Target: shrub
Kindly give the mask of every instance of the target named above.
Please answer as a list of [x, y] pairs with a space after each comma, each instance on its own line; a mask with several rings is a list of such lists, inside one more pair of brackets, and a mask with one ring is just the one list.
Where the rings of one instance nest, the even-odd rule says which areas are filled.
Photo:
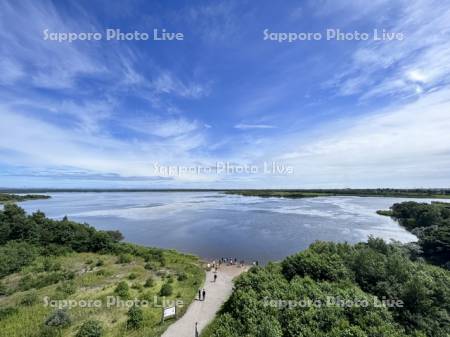
[[105, 231], [113, 241], [118, 242], [123, 240], [124, 238], [124, 237], [120, 231], [114, 230], [107, 230], [109, 231]]
[[34, 246], [24, 242], [11, 241], [0, 247], [0, 278], [12, 273], [19, 271], [22, 267], [28, 265], [33, 262], [38, 255], [38, 249]]
[[34, 304], [38, 301], [38, 297], [36, 291], [32, 291], [27, 294], [21, 299], [20, 304], [24, 305], [25, 306], [30, 306]]
[[135, 290], [141, 291], [143, 290], [143, 286], [139, 283], [135, 283], [132, 285], [132, 289], [137, 289]]
[[52, 313], [45, 321], [45, 325], [47, 326], [58, 327], [65, 327], [70, 325], [71, 324], [71, 320], [69, 315], [66, 310], [60, 309], [58, 309]]
[[61, 332], [59, 328], [52, 327], [48, 326], [43, 326], [40, 331], [38, 336], [41, 337], [59, 337], [61, 336]]
[[128, 277], [129, 280], [133, 280], [137, 278], [139, 276], [135, 273], [130, 273]]
[[188, 277], [186, 273], [183, 272], [179, 274], [177, 278], [177, 280], [181, 282], [182, 281], [184, 281], [188, 279]]
[[8, 293], [7, 288], [4, 283], [0, 281], [0, 296], [5, 295]]
[[33, 276], [29, 274], [25, 275], [19, 282], [19, 289], [25, 291], [34, 288], [39, 289], [45, 287], [49, 285], [55, 284], [63, 280], [72, 279], [75, 275], [71, 272], [67, 272], [58, 271], [44, 274], [40, 274], [36, 276]]
[[160, 292], [160, 296], [168, 296], [172, 295], [173, 289], [171, 284], [167, 283], [165, 283], [161, 288]]
[[119, 256], [117, 262], [119, 264], [126, 264], [131, 262], [132, 260], [132, 256], [129, 254], [122, 254], [120, 255]]
[[53, 261], [53, 260], [49, 258], [45, 258], [43, 262], [43, 270], [47, 272], [53, 271], [57, 271], [61, 269], [61, 263], [57, 261]]
[[100, 323], [100, 322], [94, 320], [90, 320], [83, 323], [83, 324], [80, 328], [75, 336], [76, 337], [101, 337], [103, 333], [103, 329]]
[[137, 329], [141, 327], [143, 323], [144, 319], [142, 309], [136, 306], [134, 306], [130, 308], [128, 312], [127, 329]]
[[121, 281], [117, 286], [115, 290], [115, 293], [120, 297], [125, 299], [129, 297], [129, 288], [128, 284], [124, 281]]
[[99, 259], [96, 264], [97, 267], [103, 266], [104, 265], [104, 261], [100, 259]]
[[282, 263], [282, 271], [286, 278], [290, 280], [295, 276], [298, 275], [303, 277], [307, 275], [311, 277], [315, 280], [322, 280], [335, 281], [349, 277], [347, 268], [346, 267], [339, 255], [325, 253], [321, 254], [311, 250], [306, 250], [306, 251], [287, 257]]
[[103, 269], [98, 269], [100, 270], [96, 271], [96, 275], [101, 276], [105, 276], [109, 273], [107, 271]]
[[61, 284], [57, 286], [56, 290], [60, 292], [65, 295], [71, 295], [75, 293], [77, 288], [76, 287], [75, 283], [72, 281], [67, 281], [69, 282], [64, 282]]
[[144, 285], [144, 287], [149, 288], [154, 286], [154, 279], [151, 277], [149, 277], [146, 281]]
[[10, 307], [6, 307], [4, 308], [0, 308], [0, 321], [18, 312], [18, 309], [16, 308]]

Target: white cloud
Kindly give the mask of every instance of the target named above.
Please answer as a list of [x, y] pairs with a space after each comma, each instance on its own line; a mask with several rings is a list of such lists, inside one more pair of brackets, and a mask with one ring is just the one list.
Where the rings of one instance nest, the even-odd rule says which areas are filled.
[[419, 70], [411, 70], [406, 73], [406, 77], [410, 80], [416, 82], [420, 82], [424, 83], [427, 82], [427, 77]]
[[238, 15], [242, 17], [242, 12], [238, 14], [236, 13], [235, 8], [236, 3], [220, 0], [210, 4], [195, 6], [191, 7], [180, 15], [181, 19], [188, 21], [196, 32], [207, 42], [215, 42], [236, 37], [239, 31], [239, 24]]
[[149, 85], [159, 94], [163, 93], [165, 94], [169, 94], [173, 93], [179, 96], [187, 98], [200, 98], [209, 94], [209, 85], [192, 82], [193, 83], [184, 83], [178, 79], [168, 72], [161, 72], [156, 79], [153, 80]]
[[239, 123], [234, 126], [234, 128], [239, 129], [245, 130], [252, 129], [271, 129], [275, 127], [273, 125], [265, 124], [253, 124]]
[[[202, 158], [200, 157], [193, 158], [190, 151], [198, 147], [204, 140], [201, 133], [174, 134], [175, 126], [168, 123], [156, 131], [163, 136], [174, 136], [159, 140], [147, 141], [134, 139], [126, 140], [120, 140], [106, 134], [93, 134], [88, 130], [59, 126], [24, 115], [4, 106], [0, 106], [0, 113], [2, 120], [0, 127], [0, 151], [8, 151], [9, 155], [1, 159], [3, 164], [33, 167], [48, 167], [59, 168], [70, 167], [95, 173], [110, 174], [118, 174], [124, 176], [151, 176], [153, 172], [153, 163], [158, 162], [166, 164], [186, 164]], [[194, 130], [187, 122], [185, 126], [185, 131]], [[180, 126], [184, 122], [173, 122]]]
[[277, 144], [276, 148], [289, 148], [290, 150], [279, 155], [278, 159], [295, 166], [296, 182], [321, 182], [325, 184], [337, 186], [399, 186], [408, 187], [433, 186], [448, 186], [450, 182], [450, 116], [450, 89], [443, 89], [423, 96], [416, 101], [381, 111], [376, 111], [371, 115], [339, 124], [335, 124], [323, 130], [321, 135], [311, 141], [296, 145], [295, 134]]
[[181, 136], [183, 135], [190, 134], [200, 128], [200, 124], [195, 121], [190, 121], [186, 119], [181, 117], [175, 118], [168, 118], [164, 119], [155, 117], [154, 118], [131, 120], [124, 123], [124, 126], [131, 128], [132, 130], [151, 135], [159, 136], [164, 138]]
[[239, 142], [240, 146], [232, 147], [238, 140], [234, 138], [229, 141], [230, 154], [216, 157], [201, 153], [208, 142], [203, 135], [201, 125], [195, 122], [177, 119], [161, 121], [148, 131], [157, 135], [162, 139], [148, 141], [132, 139], [127, 141], [115, 139], [107, 135], [96, 135], [82, 129], [74, 130], [50, 124], [12, 111], [2, 106], [0, 110], [3, 122], [0, 126], [0, 151], [8, 150], [8, 156], [1, 159], [6, 164], [34, 167], [73, 168], [95, 174], [113, 174], [116, 181], [121, 179], [115, 175], [149, 180], [153, 174], [153, 163], [157, 162], [162, 165], [195, 166], [208, 167], [218, 160], [236, 163], [261, 165], [264, 161], [269, 162], [274, 161], [294, 167], [294, 176], [252, 175], [248, 177], [183, 174], [171, 182], [172, 186], [182, 186], [188, 182], [197, 186], [256, 187], [301, 187], [390, 186], [409, 187], [448, 186], [450, 182], [450, 89], [442, 89], [425, 94], [413, 102], [374, 112], [368, 116], [332, 123], [315, 132], [315, 137], [304, 138], [300, 133], [279, 133], [270, 137]]
[[73, 86], [77, 77], [82, 74], [99, 74], [106, 70], [104, 66], [85, 51], [73, 44], [48, 41], [43, 40], [43, 29], [66, 32], [77, 31], [81, 24], [85, 27], [94, 28], [80, 12], [76, 21], [70, 17], [63, 16], [49, 3], [29, 1], [22, 2], [2, 1], [0, 5], [2, 16], [0, 23], [0, 37], [2, 44], [0, 55], [0, 59], [14, 59], [18, 67], [26, 68], [25, 70], [28, 75], [26, 85], [33, 84], [33, 86], [56, 89], [69, 88]]
[[0, 58], [0, 84], [8, 84], [13, 83], [20, 79], [25, 75], [21, 65], [12, 59], [8, 58]]
[[[390, 32], [402, 33], [405, 38], [401, 41], [373, 41], [361, 42], [359, 47], [353, 52], [352, 63], [339, 73], [329, 84], [335, 87], [339, 95], [359, 95], [363, 99], [382, 96], [409, 96], [415, 93], [422, 93], [424, 90], [417, 90], [417, 82], [423, 83], [425, 91], [449, 81], [450, 75], [450, 9], [447, 4], [440, 1], [413, 0], [396, 3], [398, 17], [383, 22], [383, 28]], [[374, 28], [382, 29], [375, 24]], [[376, 1], [377, 4], [384, 3]]]

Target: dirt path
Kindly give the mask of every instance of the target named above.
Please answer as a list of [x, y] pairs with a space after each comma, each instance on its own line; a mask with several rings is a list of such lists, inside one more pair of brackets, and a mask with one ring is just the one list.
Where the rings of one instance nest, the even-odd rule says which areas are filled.
[[184, 316], [171, 325], [161, 337], [195, 337], [195, 323], [198, 322], [198, 328], [199, 332], [213, 320], [217, 311], [221, 308], [222, 304], [228, 299], [232, 292], [233, 284], [233, 279], [240, 274], [248, 269], [247, 267], [227, 266], [222, 265], [217, 273], [218, 277], [216, 282], [213, 282], [214, 278], [213, 272], [207, 272], [204, 286], [206, 293], [206, 299], [203, 301], [199, 301], [198, 298], [190, 305]]

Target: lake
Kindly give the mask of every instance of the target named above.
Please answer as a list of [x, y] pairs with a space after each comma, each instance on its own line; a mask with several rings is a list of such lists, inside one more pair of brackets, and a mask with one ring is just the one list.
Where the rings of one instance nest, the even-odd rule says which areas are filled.
[[71, 192], [73, 193], [50, 193], [51, 199], [22, 202], [21, 206], [29, 212], [40, 210], [50, 217], [59, 219], [66, 215], [72, 220], [91, 224], [100, 230], [117, 229], [123, 233], [126, 241], [151, 246], [174, 249], [212, 259], [223, 257], [234, 257], [248, 261], [257, 260], [264, 263], [270, 260], [280, 260], [286, 256], [304, 249], [317, 240], [327, 240], [353, 243], [366, 240], [369, 235], [406, 242], [415, 241], [416, 237], [408, 232], [389, 217], [380, 216], [375, 213], [377, 209], [387, 209], [394, 203], [406, 200], [432, 201], [428, 199], [415, 199], [372, 197], [322, 197], [303, 199], [262, 198], [223, 194], [219, 192], [117, 192], [89, 193]]

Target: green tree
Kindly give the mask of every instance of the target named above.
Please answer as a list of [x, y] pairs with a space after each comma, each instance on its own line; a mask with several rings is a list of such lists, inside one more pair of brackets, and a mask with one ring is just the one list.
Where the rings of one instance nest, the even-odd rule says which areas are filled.
[[128, 314], [127, 325], [127, 329], [137, 329], [141, 327], [142, 327], [144, 319], [142, 309], [137, 306], [133, 306], [129, 309]]

